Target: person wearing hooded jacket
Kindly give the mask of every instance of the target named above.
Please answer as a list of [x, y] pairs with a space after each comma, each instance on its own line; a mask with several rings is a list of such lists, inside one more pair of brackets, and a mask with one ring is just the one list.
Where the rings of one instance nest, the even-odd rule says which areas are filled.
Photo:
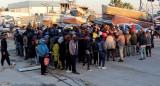
[[64, 70], [65, 68], [65, 41], [63, 36], [61, 36], [58, 41], [59, 45], [59, 52], [60, 56], [59, 61], [60, 59], [62, 63], [62, 67], [61, 70]]
[[78, 42], [76, 36], [77, 35], [73, 35], [73, 39], [69, 42], [69, 51], [71, 55], [72, 65], [72, 73], [77, 74], [81, 74], [76, 71], [76, 61], [78, 53]]
[[137, 37], [134, 31], [132, 31], [131, 36], [131, 43], [132, 47], [131, 48], [132, 54], [133, 56], [136, 55], [137, 51], [136, 53], [137, 40]]
[[87, 35], [85, 38], [85, 45], [84, 43], [85, 47], [85, 55], [86, 61], [83, 62], [83, 68], [85, 68], [85, 64], [87, 63], [87, 70], [89, 71], [93, 71], [90, 69], [91, 55], [91, 44], [90, 39]]
[[125, 45], [125, 38], [121, 29], [118, 33], [119, 36], [118, 36], [117, 40], [119, 48], [120, 55], [120, 59], [119, 62], [123, 62], [123, 49]]
[[46, 71], [46, 66], [44, 64], [44, 59], [47, 54], [49, 54], [49, 50], [46, 44], [45, 43], [45, 39], [43, 37], [40, 41], [40, 45], [38, 47], [39, 55], [39, 59], [41, 66], [41, 75], [45, 75]]
[[130, 32], [131, 35], [132, 31], [136, 32], [134, 33], [137, 34], [136, 31], [135, 25], [132, 25], [132, 29], [131, 27]]
[[143, 31], [140, 37], [140, 45], [141, 57], [139, 60], [142, 60], [146, 58], [146, 48], [147, 40], [146, 33]]
[[113, 61], [115, 61], [115, 53], [116, 43], [113, 36], [113, 31], [110, 31], [110, 33], [106, 39], [105, 46], [106, 44], [107, 52], [107, 61], [109, 61], [110, 52], [112, 52]]

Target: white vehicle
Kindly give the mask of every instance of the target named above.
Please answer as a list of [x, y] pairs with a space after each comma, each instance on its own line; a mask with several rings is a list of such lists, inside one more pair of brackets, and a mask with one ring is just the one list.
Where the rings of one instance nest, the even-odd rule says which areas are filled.
[[[141, 30], [143, 27], [138, 24], [130, 23], [123, 23], [116, 25], [120, 28], [117, 29], [122, 30], [122, 28], [127, 29], [128, 27], [132, 28], [132, 25], [135, 25], [136, 31], [138, 34], [139, 30]], [[145, 33], [148, 29], [149, 28], [144, 28]]]

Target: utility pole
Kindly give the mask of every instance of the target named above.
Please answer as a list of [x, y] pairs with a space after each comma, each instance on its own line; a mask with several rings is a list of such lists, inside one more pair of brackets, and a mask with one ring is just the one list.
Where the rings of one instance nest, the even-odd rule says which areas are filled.
[[140, 4], [139, 11], [143, 10], [142, 9], [142, 0], [140, 0]]
[[153, 29], [154, 27], [154, 21], [153, 10], [153, 4], [151, 0], [152, 12], [152, 17]]

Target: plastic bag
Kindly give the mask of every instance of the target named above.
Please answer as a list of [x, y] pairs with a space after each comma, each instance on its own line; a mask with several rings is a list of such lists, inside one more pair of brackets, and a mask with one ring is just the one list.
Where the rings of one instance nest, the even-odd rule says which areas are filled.
[[47, 55], [47, 56], [45, 56], [44, 60], [44, 64], [46, 67], [49, 63], [49, 58], [47, 57], [50, 55]]

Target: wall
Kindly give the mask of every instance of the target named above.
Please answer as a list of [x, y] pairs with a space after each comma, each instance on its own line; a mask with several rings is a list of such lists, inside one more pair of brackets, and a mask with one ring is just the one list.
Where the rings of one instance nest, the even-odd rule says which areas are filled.
[[7, 15], [12, 16], [16, 18], [16, 17], [29, 16], [29, 14], [28, 13], [16, 12], [11, 12], [5, 11], [7, 12], [0, 12], [1, 17], [2, 16], [6, 16]]
[[[44, 16], [45, 13], [47, 13], [47, 7], [30, 7], [29, 12], [31, 16], [35, 15], [35, 13], [38, 13], [40, 15], [42, 12]], [[53, 7], [53, 11], [60, 11], [60, 7]], [[48, 12], [51, 12], [52, 11], [52, 7], [48, 7]]]
[[21, 8], [9, 9], [10, 12], [21, 12], [28, 13], [29, 12], [28, 8], [29, 9], [28, 7], [24, 8]]

